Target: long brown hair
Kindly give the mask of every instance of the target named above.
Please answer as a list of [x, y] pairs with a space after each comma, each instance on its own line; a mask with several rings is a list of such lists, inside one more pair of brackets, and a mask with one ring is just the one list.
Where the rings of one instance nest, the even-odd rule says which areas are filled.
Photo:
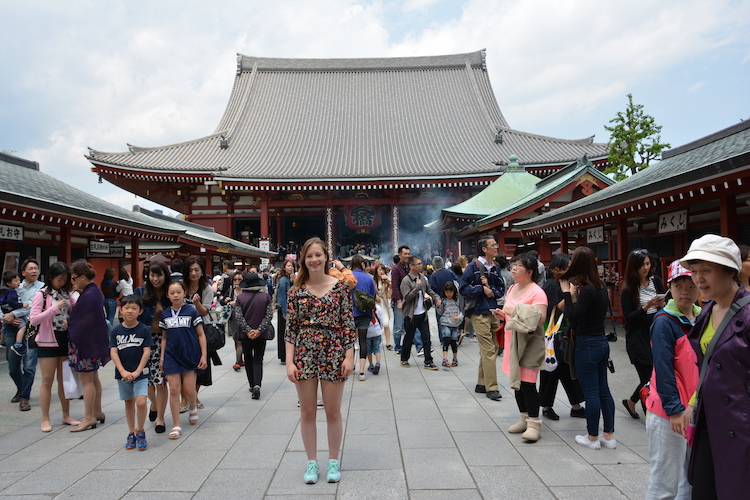
[[282, 277], [287, 277], [291, 279], [292, 275], [288, 274], [285, 269], [286, 269], [287, 263], [291, 263], [293, 268], [293, 273], [297, 271], [297, 265], [295, 261], [289, 260], [285, 260], [280, 267], [280, 271], [277, 275], [274, 280], [276, 285], [279, 283]]
[[311, 245], [316, 244], [320, 245], [326, 258], [324, 268], [327, 273], [330, 266], [330, 257], [325, 243], [318, 237], [312, 237], [305, 242], [300, 253], [300, 268], [294, 283], [294, 288], [298, 288], [309, 279], [309, 271], [306, 266], [305, 261], [305, 257]]
[[595, 255], [589, 247], [581, 246], [574, 250], [570, 264], [567, 271], [559, 278], [569, 280], [577, 278], [579, 285], [590, 284], [596, 288], [600, 289], [604, 286], [602, 281], [599, 276], [597, 268]]
[[[376, 266], [372, 271], [373, 276], [376, 283], [376, 285], [381, 285], [385, 288], [386, 294], [390, 294], [390, 288], [391, 286], [387, 276], [388, 272], [388, 268], [382, 263]], [[378, 272], [381, 268], [384, 274], [383, 278], [380, 277]]]

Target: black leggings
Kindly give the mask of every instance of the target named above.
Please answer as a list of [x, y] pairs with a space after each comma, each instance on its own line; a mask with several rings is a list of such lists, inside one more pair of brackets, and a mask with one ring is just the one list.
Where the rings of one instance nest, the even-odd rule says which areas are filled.
[[358, 329], [359, 349], [359, 359], [366, 359], [367, 355], [367, 329]]
[[580, 386], [578, 379], [572, 379], [570, 372], [570, 368], [567, 363], [561, 362], [553, 372], [540, 371], [540, 380], [539, 389], [541, 406], [545, 408], [553, 406], [557, 391], [558, 381], [561, 382], [570, 402], [571, 406], [577, 405], [584, 401], [583, 391]]
[[653, 368], [653, 364], [633, 364], [638, 374], [639, 378], [639, 384], [630, 399], [634, 403], [640, 402], [640, 396], [639, 392], [642, 387], [649, 381], [652, 373]]
[[244, 338], [241, 342], [245, 356], [245, 369], [247, 378], [251, 389], [254, 385], [262, 386], [263, 370], [263, 359], [267, 341], [260, 338], [252, 339]]
[[458, 346], [457, 341], [449, 337], [444, 337], [442, 340], [443, 349], [444, 353], [448, 351], [450, 347], [454, 355], [454, 358], [457, 353]]
[[527, 413], [529, 417], [536, 418], [539, 416], [540, 398], [535, 383], [521, 382], [521, 386], [520, 390], [515, 391], [515, 397], [520, 413]]

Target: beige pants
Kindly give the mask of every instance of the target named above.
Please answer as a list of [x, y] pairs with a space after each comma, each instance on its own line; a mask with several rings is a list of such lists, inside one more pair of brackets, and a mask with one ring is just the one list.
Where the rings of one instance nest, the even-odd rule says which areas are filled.
[[476, 335], [478, 343], [480, 356], [478, 371], [477, 385], [485, 386], [487, 391], [497, 391], [498, 387], [496, 362], [498, 349], [495, 332], [499, 326], [498, 320], [491, 314], [486, 314], [482, 315], [471, 315], [471, 319]]

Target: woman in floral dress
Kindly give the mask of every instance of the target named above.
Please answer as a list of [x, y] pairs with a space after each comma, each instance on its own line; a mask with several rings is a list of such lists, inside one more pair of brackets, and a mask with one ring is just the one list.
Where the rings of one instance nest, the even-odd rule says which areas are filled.
[[301, 433], [308, 460], [304, 481], [313, 485], [318, 479], [316, 410], [319, 380], [326, 413], [329, 455], [327, 470], [327, 482], [338, 482], [341, 476], [338, 459], [343, 433], [342, 418], [340, 410], [345, 379], [352, 373], [354, 366], [354, 345], [356, 338], [350, 296], [346, 284], [329, 275], [329, 255], [323, 242], [318, 238], [311, 238], [303, 245], [300, 270], [288, 297], [287, 329], [285, 334], [287, 367], [287, 377], [296, 384], [301, 413]]

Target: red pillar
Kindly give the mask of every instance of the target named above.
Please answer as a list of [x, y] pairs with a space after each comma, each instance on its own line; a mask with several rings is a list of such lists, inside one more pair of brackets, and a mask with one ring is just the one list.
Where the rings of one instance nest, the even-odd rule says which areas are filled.
[[568, 254], [569, 250], [568, 243], [568, 232], [561, 229], [560, 234], [560, 249], [562, 253]]
[[71, 247], [72, 232], [70, 228], [66, 226], [61, 227], [60, 242], [60, 261], [61, 261], [67, 264], [71, 264], [72, 254], [72, 245]]
[[734, 195], [729, 195], [719, 197], [720, 203], [720, 231], [721, 235], [737, 240], [737, 232], [738, 228], [737, 221], [736, 199]]
[[269, 223], [268, 200], [268, 196], [264, 194], [261, 194], [260, 199], [260, 237], [269, 237]]
[[276, 215], [276, 247], [281, 246], [284, 241], [282, 230], [283, 225], [282, 224], [282, 215], [279, 210]]
[[133, 280], [133, 287], [134, 289], [142, 284], [141, 282], [142, 274], [139, 268], [139, 238], [135, 237], [131, 237], [131, 276]]

